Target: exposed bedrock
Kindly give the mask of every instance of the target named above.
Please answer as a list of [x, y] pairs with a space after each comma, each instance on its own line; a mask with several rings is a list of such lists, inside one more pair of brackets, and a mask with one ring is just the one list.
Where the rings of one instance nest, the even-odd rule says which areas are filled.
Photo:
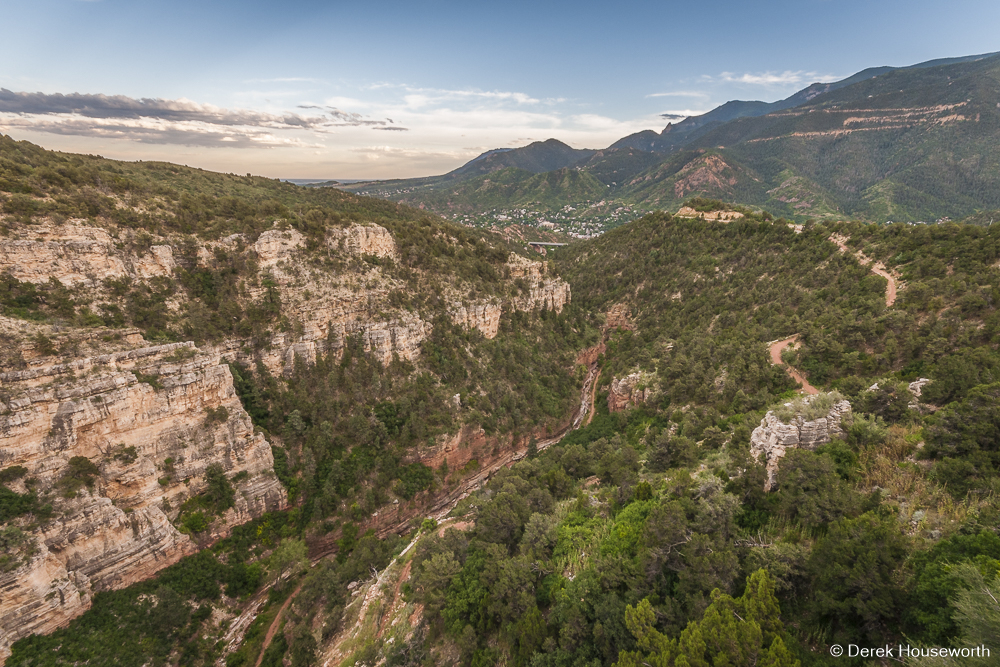
[[815, 420], [807, 421], [800, 415], [796, 415], [789, 424], [782, 422], [773, 411], [768, 411], [761, 423], [751, 434], [751, 453], [765, 464], [768, 474], [764, 491], [770, 491], [775, 483], [780, 460], [788, 449], [801, 447], [812, 450], [821, 445], [830, 442], [834, 436], [843, 434], [841, 424], [844, 417], [851, 413], [851, 404], [846, 400], [842, 400], [834, 405], [826, 415]]
[[[120, 588], [142, 580], [197, 549], [197, 545], [171, 523], [183, 501], [207, 489], [205, 473], [210, 465], [219, 465], [236, 489], [236, 505], [215, 521], [203, 538], [208, 541], [226, 535], [231, 526], [287, 505], [287, 495], [274, 475], [270, 444], [253, 427], [234, 391], [231, 372], [216, 355], [206, 354], [187, 342], [128, 350], [0, 374], [0, 467], [21, 466], [28, 470], [24, 478], [8, 484], [17, 492], [26, 492], [25, 480], [34, 479], [33, 488], [54, 506], [53, 518], [35, 527], [29, 515], [12, 521], [26, 531], [33, 546], [25, 550], [20, 567], [0, 574], [0, 652], [19, 637], [55, 630], [89, 607], [92, 592]], [[62, 481], [73, 457], [86, 457], [99, 471], [88, 485], [73, 491]]]

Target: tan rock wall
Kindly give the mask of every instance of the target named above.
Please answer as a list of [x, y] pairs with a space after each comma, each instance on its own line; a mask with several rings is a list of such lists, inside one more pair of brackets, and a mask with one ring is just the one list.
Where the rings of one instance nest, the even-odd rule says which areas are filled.
[[[546, 276], [543, 263], [532, 261], [512, 253], [507, 264], [512, 279], [522, 279], [528, 284], [528, 291], [512, 298], [508, 303], [508, 307], [516, 311], [529, 311], [539, 307], [559, 312], [570, 302], [571, 296], [570, 286], [563, 279]], [[453, 322], [462, 326], [479, 329], [487, 339], [492, 339], [497, 335], [504, 305], [494, 299], [470, 303], [454, 302], [450, 310]]]
[[331, 248], [357, 255], [372, 255], [382, 258], [395, 258], [397, 254], [397, 249], [394, 238], [388, 230], [378, 225], [363, 226], [359, 225], [353, 225], [346, 228], [336, 228], [328, 231], [327, 242]]
[[833, 436], [843, 434], [841, 423], [844, 417], [851, 413], [851, 404], [844, 399], [833, 406], [827, 415], [816, 420], [805, 421], [800, 414], [789, 424], [782, 422], [772, 411], [768, 411], [758, 427], [751, 433], [751, 453], [766, 465], [768, 476], [765, 486], [765, 491], [770, 491], [774, 486], [780, 460], [788, 449], [800, 447], [811, 449], [830, 442]]
[[643, 404], [654, 391], [648, 384], [652, 379], [648, 374], [634, 373], [625, 377], [613, 379], [608, 394], [608, 404], [610, 412], [623, 412], [627, 407]]
[[68, 286], [79, 285], [96, 286], [105, 279], [128, 276], [145, 279], [171, 274], [175, 265], [171, 246], [154, 244], [148, 251], [136, 253], [130, 252], [104, 229], [77, 221], [61, 225], [45, 224], [34, 225], [21, 229], [19, 235], [0, 239], [0, 272], [8, 272], [20, 281], [42, 283], [54, 278]]
[[74, 618], [91, 607], [91, 598], [88, 581], [85, 575], [77, 573], [70, 574], [61, 560], [50, 553], [43, 543], [29, 563], [13, 572], [0, 575], [0, 664], [10, 655], [10, 644], [22, 637], [34, 634], [44, 634], [65, 626]]
[[[54, 519], [30, 533], [39, 547], [39, 555], [25, 566], [0, 578], [0, 626], [5, 628], [0, 646], [32, 632], [51, 630], [86, 609], [91, 591], [120, 588], [141, 580], [197, 549], [189, 537], [170, 524], [184, 500], [206, 490], [205, 470], [218, 463], [230, 478], [245, 470], [248, 479], [235, 484], [236, 506], [212, 526], [211, 538], [226, 535], [230, 526], [287, 505], [286, 493], [274, 475], [270, 444], [254, 430], [234, 391], [230, 370], [214, 355], [202, 353], [189, 342], [144, 348], [0, 374], [4, 395], [0, 405], [0, 466], [24, 465], [57, 511]], [[56, 486], [73, 456], [86, 456], [102, 471], [92, 488], [81, 489], [74, 498], [64, 498]], [[58, 589], [72, 600], [57, 605], [49, 594]], [[135, 460], [115, 458], [134, 446]], [[223, 408], [226, 416], [210, 420], [209, 409], [218, 415]]]
[[468, 304], [457, 302], [453, 304], [450, 310], [453, 322], [459, 325], [470, 329], [475, 328], [480, 330], [487, 339], [491, 339], [498, 335], [502, 310], [501, 302], [495, 301], [487, 301]]
[[69, 224], [60, 226], [38, 225], [28, 229], [22, 238], [8, 237], [0, 239], [0, 268], [9, 272], [18, 280], [34, 282], [45, 282], [52, 276], [67, 285], [82, 283], [95, 283], [106, 278], [126, 275], [128, 268], [116, 251], [114, 239], [103, 229], [86, 225]]

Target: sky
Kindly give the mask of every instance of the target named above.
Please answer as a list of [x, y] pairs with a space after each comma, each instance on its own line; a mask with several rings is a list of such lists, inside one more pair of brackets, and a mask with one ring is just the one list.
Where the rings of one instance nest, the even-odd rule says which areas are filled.
[[392, 1], [322, 1], [0, 0], [0, 133], [52, 149], [130, 160], [165, 160], [213, 170], [285, 178], [403, 178], [446, 173], [487, 150], [555, 138], [577, 148], [602, 148], [629, 134], [702, 113], [732, 99], [775, 101], [817, 81], [835, 81], [872, 66], [903, 66], [937, 58], [1000, 51], [1000, 4], [994, 0], [757, 0], [572, 2]]

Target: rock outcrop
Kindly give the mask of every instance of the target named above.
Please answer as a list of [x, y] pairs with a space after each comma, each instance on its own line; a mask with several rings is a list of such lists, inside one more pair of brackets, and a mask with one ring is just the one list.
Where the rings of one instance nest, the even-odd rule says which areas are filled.
[[61, 225], [43, 224], [31, 226], [31, 237], [0, 239], [0, 268], [19, 280], [38, 283], [54, 278], [68, 286], [81, 284], [94, 287], [105, 279], [129, 276], [144, 278], [170, 274], [174, 265], [170, 246], [153, 246], [146, 252], [125, 252], [106, 230], [80, 222]]
[[679, 209], [676, 215], [677, 217], [696, 218], [702, 218], [708, 221], [718, 221], [727, 222], [745, 217], [743, 213], [735, 211], [728, 211], [722, 210], [718, 211], [700, 212], [690, 207], [684, 206]]
[[774, 486], [780, 460], [790, 448], [799, 448], [814, 449], [819, 446], [830, 442], [833, 436], [842, 434], [841, 421], [852, 411], [849, 401], [843, 400], [834, 405], [826, 415], [815, 420], [807, 421], [800, 415], [796, 415], [790, 423], [785, 423], [772, 411], [768, 411], [758, 427], [751, 433], [751, 453], [760, 461], [762, 456], [768, 475], [764, 491], [770, 491]]
[[[236, 490], [235, 506], [214, 522], [205, 540], [226, 535], [230, 526], [288, 505], [286, 493], [274, 475], [270, 444], [254, 428], [236, 395], [229, 370], [216, 355], [200, 351], [188, 342], [118, 351], [54, 364], [52, 357], [33, 359], [25, 369], [0, 374], [0, 466], [23, 466], [34, 487], [55, 508], [54, 518], [37, 526], [21, 522], [37, 549], [33, 557], [14, 571], [0, 574], [0, 652], [20, 637], [57, 628], [89, 607], [91, 592], [120, 588], [144, 579], [196, 549], [195, 543], [172, 524], [184, 500], [207, 489], [205, 473], [210, 464], [220, 466]], [[87, 457], [100, 472], [89, 485], [68, 493], [61, 481], [73, 457]]]
[[[537, 308], [560, 312], [571, 299], [570, 285], [563, 280], [546, 275], [544, 263], [533, 261], [512, 253], [508, 259], [507, 268], [512, 279], [528, 287], [509, 300], [507, 307], [516, 311], [529, 311]], [[457, 302], [452, 303], [450, 310], [453, 322], [462, 326], [479, 329], [487, 339], [493, 339], [499, 331], [500, 319], [505, 307], [498, 299], [488, 299], [471, 303]]]
[[628, 407], [642, 404], [654, 392], [648, 385], [651, 379], [648, 374], [640, 373], [634, 373], [625, 377], [613, 379], [608, 394], [608, 406], [610, 412], [622, 412]]
[[378, 225], [363, 226], [359, 225], [353, 225], [349, 227], [328, 230], [327, 242], [330, 247], [355, 255], [369, 255], [381, 258], [395, 258], [397, 254], [397, 249], [394, 238], [388, 230]]
[[19, 638], [34, 634], [45, 634], [65, 625], [91, 607], [90, 585], [85, 575], [67, 572], [66, 565], [42, 544], [29, 562], [17, 570], [15, 574], [0, 575], [0, 664], [10, 655], [10, 645]]
[[450, 309], [452, 321], [462, 327], [479, 329], [486, 338], [491, 339], [499, 333], [500, 320], [503, 310], [501, 303], [497, 300], [476, 302], [469, 304], [458, 302], [453, 303]]

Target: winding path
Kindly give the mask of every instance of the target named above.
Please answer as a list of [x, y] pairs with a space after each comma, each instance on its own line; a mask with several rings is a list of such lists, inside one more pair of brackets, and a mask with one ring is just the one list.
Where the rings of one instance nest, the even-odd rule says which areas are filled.
[[794, 368], [785, 364], [781, 358], [782, 351], [796, 341], [798, 334], [788, 338], [771, 343], [769, 347], [772, 364], [786, 367], [788, 374], [801, 385], [801, 390], [807, 394], [814, 395], [819, 393], [819, 390], [812, 386], [801, 372]]
[[278, 612], [267, 631], [260, 653], [255, 663], [255, 667], [260, 667], [263, 657], [273, 638], [280, 626], [280, 622], [284, 613], [294, 598], [300, 591], [304, 582], [300, 582], [296, 589], [291, 593]]
[[[874, 262], [868, 257], [858, 250], [857, 252], [853, 253], [860, 264], [864, 266], [870, 266], [872, 272], [886, 279], [888, 283], [885, 298], [886, 306], [891, 307], [896, 300], [898, 285], [896, 277], [891, 274], [881, 262]], [[851, 252], [847, 245], [847, 238], [838, 234], [834, 234], [829, 237], [829, 240], [839, 247], [842, 253], [847, 253]]]

